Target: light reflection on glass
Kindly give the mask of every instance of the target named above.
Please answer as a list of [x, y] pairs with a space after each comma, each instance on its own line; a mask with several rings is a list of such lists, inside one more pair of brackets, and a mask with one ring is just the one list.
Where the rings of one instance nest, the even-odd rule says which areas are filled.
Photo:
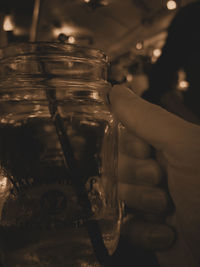
[[11, 184], [10, 182], [6, 176], [2, 168], [0, 166], [0, 217], [1, 219], [2, 210], [3, 206], [10, 189], [11, 189]]
[[99, 98], [99, 93], [97, 92], [91, 92], [91, 96], [90, 94], [91, 98], [92, 98], [96, 100], [100, 99]]
[[54, 38], [55, 36], [56, 38], [62, 33], [66, 35], [67, 36], [74, 34], [76, 31], [77, 33], [77, 29], [73, 26], [65, 24], [61, 24], [63, 25], [59, 28], [54, 28], [53, 31]]
[[40, 110], [41, 106], [42, 105], [35, 105], [34, 110], [36, 111]]
[[71, 68], [74, 66], [74, 63], [70, 61], [66, 62], [68, 63], [68, 67]]
[[1, 175], [0, 178], [0, 194], [4, 193], [6, 191], [7, 185], [7, 179], [8, 181], [7, 177], [5, 177]]
[[109, 128], [107, 124], [105, 128], [105, 133], [107, 134], [109, 130]]
[[28, 100], [30, 97], [30, 95], [24, 95], [24, 99]]

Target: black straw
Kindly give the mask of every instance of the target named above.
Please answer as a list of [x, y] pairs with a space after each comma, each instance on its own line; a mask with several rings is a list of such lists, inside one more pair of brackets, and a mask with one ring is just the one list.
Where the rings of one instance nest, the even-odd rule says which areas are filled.
[[[46, 90], [46, 95], [48, 100], [49, 108], [50, 115], [55, 127], [56, 131], [62, 150], [66, 167], [69, 172], [70, 176], [71, 183], [75, 190], [78, 199], [88, 219], [85, 221], [85, 225], [97, 259], [102, 265], [107, 266], [110, 260], [110, 257], [107, 249], [104, 243], [101, 231], [97, 219], [90, 219], [93, 214], [90, 201], [84, 184], [82, 179], [80, 179], [81, 175], [77, 166], [77, 162], [76, 162], [71, 144], [65, 128], [63, 120], [59, 113], [57, 105], [56, 90], [53, 86], [49, 87], [48, 84]], [[44, 82], [52, 78], [50, 77], [46, 71], [44, 62], [40, 59], [38, 59], [39, 64], [44, 75], [44, 77], [47, 77]]]

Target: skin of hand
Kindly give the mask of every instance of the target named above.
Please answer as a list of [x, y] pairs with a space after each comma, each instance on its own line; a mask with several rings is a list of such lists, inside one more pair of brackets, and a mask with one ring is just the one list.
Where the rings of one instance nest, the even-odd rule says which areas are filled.
[[[119, 144], [119, 197], [132, 211], [133, 217], [125, 222], [124, 230], [131, 240], [137, 245], [155, 250], [163, 250], [158, 256], [161, 266], [169, 267], [195, 267], [200, 265], [200, 212], [199, 212], [200, 200], [200, 127], [192, 123], [188, 122], [165, 110], [140, 98], [129, 89], [122, 86], [118, 85], [113, 87], [109, 95], [112, 111], [122, 125], [120, 133]], [[174, 210], [172, 214], [166, 213], [171, 199], [174, 206]], [[155, 149], [154, 158], [151, 158], [151, 146]], [[176, 240], [172, 243], [174, 236], [173, 227], [176, 232]], [[166, 183], [168, 188], [168, 193], [163, 189]], [[165, 222], [163, 218], [167, 215]], [[138, 213], [140, 218], [138, 221]], [[159, 217], [163, 219], [159, 221]]]

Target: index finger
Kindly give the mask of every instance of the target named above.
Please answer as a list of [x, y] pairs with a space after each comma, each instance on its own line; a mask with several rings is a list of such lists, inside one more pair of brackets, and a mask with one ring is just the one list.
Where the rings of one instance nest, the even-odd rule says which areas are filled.
[[122, 127], [120, 127], [119, 140], [119, 149], [120, 153], [125, 154], [131, 157], [134, 157], [140, 159], [146, 159], [150, 157], [151, 155], [151, 148], [145, 141], [138, 137], [134, 134], [129, 132], [126, 128]]
[[165, 150], [167, 151], [172, 148], [174, 150], [178, 146], [187, 141], [187, 135], [190, 135], [190, 127], [191, 123], [187, 122], [175, 115], [167, 111], [156, 105], [150, 103], [142, 99], [131, 91], [131, 90], [123, 86], [117, 85], [112, 88], [110, 95], [111, 108], [118, 118], [127, 129], [131, 132], [142, 138], [143, 140], [152, 145], [159, 150]]

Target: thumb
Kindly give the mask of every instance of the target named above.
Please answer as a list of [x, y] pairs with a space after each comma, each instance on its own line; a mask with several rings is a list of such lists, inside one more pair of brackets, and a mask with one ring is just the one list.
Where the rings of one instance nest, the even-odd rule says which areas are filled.
[[187, 122], [173, 114], [168, 112], [160, 107], [156, 105], [150, 103], [144, 100], [138, 96], [129, 89], [125, 87], [120, 85], [115, 85], [112, 89], [109, 95], [111, 106], [111, 110], [117, 117], [122, 124], [131, 132], [135, 134], [151, 145], [157, 149], [166, 151], [170, 148], [177, 147], [177, 144], [183, 144], [186, 140], [185, 136], [191, 127], [193, 124]]

